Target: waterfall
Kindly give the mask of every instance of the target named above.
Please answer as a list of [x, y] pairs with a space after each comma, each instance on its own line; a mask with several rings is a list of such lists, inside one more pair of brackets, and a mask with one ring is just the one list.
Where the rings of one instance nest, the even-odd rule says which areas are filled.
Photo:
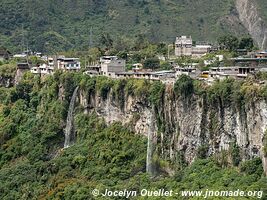
[[79, 87], [76, 87], [73, 93], [70, 103], [68, 113], [66, 126], [65, 131], [65, 137], [64, 148], [68, 148], [72, 143], [74, 139], [74, 135], [73, 122], [74, 121], [73, 116], [74, 109], [75, 105], [75, 101], [77, 96], [77, 94]]
[[262, 160], [263, 166], [264, 171], [266, 176], [267, 176], [267, 157], [263, 156]]
[[153, 147], [154, 149], [153, 140], [153, 136], [155, 131], [154, 116], [154, 111], [152, 108], [152, 113], [148, 121], [149, 129], [148, 127], [147, 140], [147, 153], [146, 168], [146, 172], [151, 175], [153, 175]]

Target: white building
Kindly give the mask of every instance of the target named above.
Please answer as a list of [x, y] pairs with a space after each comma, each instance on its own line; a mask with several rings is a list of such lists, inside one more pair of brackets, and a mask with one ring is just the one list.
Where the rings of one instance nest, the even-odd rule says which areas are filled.
[[[79, 59], [80, 58], [70, 58], [60, 57], [62, 58], [57, 58], [57, 69], [60, 69], [66, 71], [79, 71], [81, 69], [81, 65]], [[52, 66], [52, 62], [55, 62], [51, 60], [50, 59], [50, 63]]]
[[120, 59], [116, 56], [104, 56], [100, 58], [100, 73], [101, 75], [110, 76], [114, 76], [115, 73], [120, 72], [125, 72], [126, 61], [122, 59]]
[[54, 66], [50, 66], [47, 64], [43, 64], [38, 66], [33, 67], [30, 69], [31, 73], [36, 74], [42, 75], [46, 75], [53, 74], [54, 70]]
[[12, 56], [15, 58], [26, 58], [27, 56], [27, 54], [23, 53], [21, 54], [16, 54]]

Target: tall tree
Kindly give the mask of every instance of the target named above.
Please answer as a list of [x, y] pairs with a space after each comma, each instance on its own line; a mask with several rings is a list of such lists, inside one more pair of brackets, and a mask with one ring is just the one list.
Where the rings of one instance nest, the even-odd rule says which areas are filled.
[[221, 48], [225, 50], [234, 51], [236, 51], [239, 47], [239, 42], [238, 38], [232, 35], [226, 35], [218, 38], [218, 42]]
[[253, 40], [251, 37], [245, 37], [241, 38], [241, 39], [239, 43], [239, 48], [241, 49], [245, 49], [249, 50], [249, 51], [253, 49], [254, 45]]

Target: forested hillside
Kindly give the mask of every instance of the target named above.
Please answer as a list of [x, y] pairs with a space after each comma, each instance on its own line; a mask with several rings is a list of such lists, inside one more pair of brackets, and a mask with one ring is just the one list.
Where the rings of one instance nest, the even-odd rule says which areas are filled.
[[234, 0], [213, 0], [211, 4], [209, 0], [195, 1], [191, 0], [96, 0], [30, 0], [1, 0], [0, 5], [0, 44], [12, 50], [20, 50], [22, 44], [27, 45], [34, 50], [55, 52], [60, 50], [88, 48], [90, 39], [90, 31], [92, 27], [92, 40], [95, 45], [101, 45], [101, 35], [109, 33], [114, 42], [129, 46], [133, 43], [138, 35], [142, 35], [152, 41], [164, 41], [173, 42], [177, 35], [192, 35], [195, 40], [215, 41], [220, 36], [228, 33], [232, 33], [236, 35], [246, 35], [248, 31], [240, 24], [235, 7]]

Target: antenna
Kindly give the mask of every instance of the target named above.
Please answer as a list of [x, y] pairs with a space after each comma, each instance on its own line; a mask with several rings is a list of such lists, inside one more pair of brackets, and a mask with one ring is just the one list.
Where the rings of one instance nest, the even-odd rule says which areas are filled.
[[27, 46], [26, 55], [26, 59], [29, 66], [29, 58], [28, 60], [29, 51], [28, 42], [28, 38], [27, 41]]
[[24, 32], [24, 27], [22, 23], [22, 35], [21, 48], [21, 52], [24, 52], [25, 48], [24, 50], [25, 43]]
[[92, 27], [90, 27], [90, 31], [89, 40], [89, 49], [93, 47], [93, 34]]

